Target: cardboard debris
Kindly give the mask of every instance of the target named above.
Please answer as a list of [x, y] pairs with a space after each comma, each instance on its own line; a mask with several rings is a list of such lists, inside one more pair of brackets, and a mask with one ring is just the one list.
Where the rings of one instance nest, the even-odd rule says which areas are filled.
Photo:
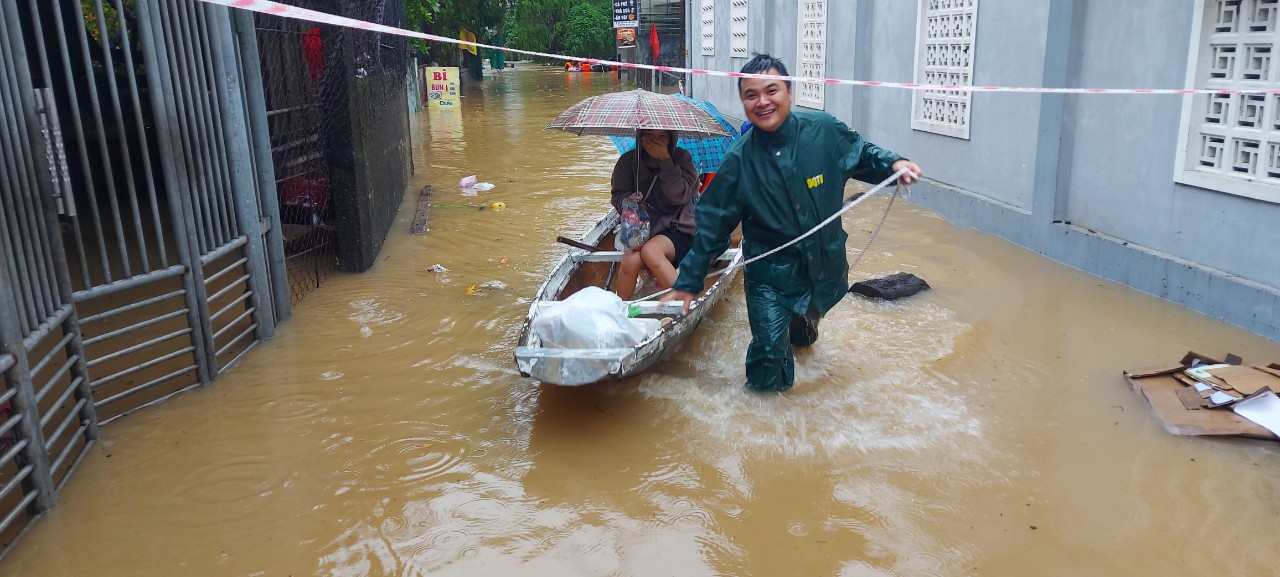
[[1198, 410], [1204, 408], [1209, 408], [1204, 398], [1194, 388], [1188, 387], [1177, 388], [1176, 393], [1183, 405], [1187, 410]]
[[1210, 373], [1243, 395], [1250, 395], [1266, 387], [1280, 385], [1280, 378], [1265, 372], [1256, 370], [1251, 367], [1239, 366], [1229, 366], [1225, 368], [1211, 370]]
[[1265, 367], [1258, 365], [1252, 365], [1252, 368], [1271, 374], [1275, 376], [1280, 377], [1280, 365], [1275, 364], [1273, 363], [1272, 365]]
[[[1250, 398], [1271, 391], [1280, 391], [1280, 364], [1272, 364], [1264, 367], [1239, 364], [1211, 369], [1205, 380], [1219, 387], [1200, 385], [1204, 390], [1197, 391], [1196, 385], [1201, 383], [1184, 372], [1193, 366], [1227, 364], [1190, 351], [1179, 363], [1125, 371], [1124, 375], [1130, 386], [1146, 400], [1167, 430], [1172, 434], [1199, 436], [1236, 436], [1276, 441], [1280, 439], [1266, 428], [1236, 414], [1230, 408], [1242, 398]], [[1239, 357], [1233, 359], [1241, 363]]]

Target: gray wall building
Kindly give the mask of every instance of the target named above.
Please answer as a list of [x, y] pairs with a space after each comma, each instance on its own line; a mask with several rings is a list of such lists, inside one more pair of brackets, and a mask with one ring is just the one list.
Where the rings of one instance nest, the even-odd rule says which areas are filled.
[[[1055, 260], [1172, 301], [1280, 341], [1280, 94], [1164, 95], [1129, 94], [929, 93], [879, 87], [795, 86], [797, 105], [826, 110], [879, 144], [920, 162], [930, 179], [913, 188], [913, 201], [936, 211], [958, 225], [994, 233]], [[1280, 5], [1274, 0], [1136, 0], [1121, 3], [1099, 0], [690, 0], [689, 59], [693, 69], [738, 70], [752, 51], [782, 57], [794, 75], [878, 81], [1025, 87], [1280, 89]], [[694, 97], [710, 100], [728, 114], [742, 114], [733, 79], [695, 76], [691, 82]]]

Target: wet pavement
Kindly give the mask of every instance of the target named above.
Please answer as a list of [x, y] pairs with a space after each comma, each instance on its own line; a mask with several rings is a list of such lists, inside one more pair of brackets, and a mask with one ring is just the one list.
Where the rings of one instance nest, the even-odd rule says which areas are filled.
[[[1188, 349], [1213, 354], [1233, 352], [1251, 361], [1280, 361], [1278, 344], [1128, 288], [1067, 268], [989, 235], [958, 228], [910, 203], [896, 202], [878, 239], [852, 277], [856, 280], [903, 270], [924, 277], [934, 289], [894, 303], [848, 298], [827, 316], [818, 345], [798, 359], [796, 388], [782, 396], [759, 396], [740, 389], [748, 335], [740, 282], [670, 362], [639, 378], [576, 389], [545, 386], [520, 377], [510, 355], [530, 298], [565, 247], [552, 242], [556, 235], [577, 236], [608, 207], [608, 177], [617, 154], [609, 141], [541, 130], [558, 112], [588, 95], [620, 88], [607, 74], [583, 75], [536, 67], [507, 72], [466, 93], [460, 113], [418, 115], [414, 181], [379, 263], [365, 275], [338, 275], [300, 304], [279, 334], [210, 386], [110, 424], [50, 514], [0, 563], [0, 576], [567, 575], [1275, 575], [1280, 541], [1280, 443], [1178, 437], [1167, 434], [1120, 376], [1123, 369], [1178, 360]], [[855, 252], [878, 221], [888, 198], [877, 198], [844, 220]], [[430, 233], [408, 236], [418, 188], [435, 185]], [[472, 173], [495, 189], [463, 197], [456, 181]], [[508, 288], [467, 292], [469, 287], [496, 280]]]

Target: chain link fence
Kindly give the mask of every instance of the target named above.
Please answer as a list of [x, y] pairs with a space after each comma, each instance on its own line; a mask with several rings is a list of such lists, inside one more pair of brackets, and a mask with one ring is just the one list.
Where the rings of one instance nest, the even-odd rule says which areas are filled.
[[[279, 202], [291, 299], [296, 304], [340, 267], [342, 236], [338, 222], [353, 215], [342, 213], [342, 198], [353, 193], [352, 179], [335, 173], [335, 167], [349, 167], [354, 157], [374, 158], [368, 153], [379, 144], [353, 134], [353, 120], [380, 117], [386, 111], [370, 109], [357, 91], [357, 83], [383, 77], [404, 79], [407, 63], [407, 50], [404, 38], [259, 14], [255, 17], [276, 182], [276, 197]], [[291, 5], [394, 26], [403, 26], [404, 0], [287, 0]], [[376, 140], [379, 134], [364, 132]], [[350, 113], [358, 108], [358, 119]]]
[[[327, 132], [331, 110], [324, 105], [338, 96], [334, 83], [322, 84], [326, 61], [326, 45], [339, 43], [337, 30], [302, 21], [258, 14], [255, 19], [275, 175], [276, 199], [279, 203], [291, 300], [295, 304], [311, 291], [319, 287], [336, 266], [336, 247], [334, 242]], [[287, 3], [311, 9], [324, 10], [329, 2], [292, 1]]]

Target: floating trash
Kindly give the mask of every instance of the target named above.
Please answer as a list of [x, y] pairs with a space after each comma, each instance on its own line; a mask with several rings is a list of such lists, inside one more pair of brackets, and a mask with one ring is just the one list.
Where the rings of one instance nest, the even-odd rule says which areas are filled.
[[849, 292], [873, 298], [887, 300], [894, 300], [910, 296], [931, 288], [924, 280], [911, 273], [898, 272], [893, 274], [855, 283], [850, 287]]
[[489, 207], [491, 210], [500, 211], [506, 208], [506, 203], [499, 201], [490, 204]]
[[444, 273], [449, 272], [449, 269], [437, 263], [426, 269], [428, 272], [437, 273]]
[[488, 281], [479, 285], [479, 289], [505, 290], [509, 287], [507, 284], [497, 280]]
[[476, 196], [478, 192], [482, 192], [492, 190], [496, 186], [489, 182], [479, 182], [476, 175], [470, 175], [460, 180], [458, 186], [462, 191], [462, 196]]

